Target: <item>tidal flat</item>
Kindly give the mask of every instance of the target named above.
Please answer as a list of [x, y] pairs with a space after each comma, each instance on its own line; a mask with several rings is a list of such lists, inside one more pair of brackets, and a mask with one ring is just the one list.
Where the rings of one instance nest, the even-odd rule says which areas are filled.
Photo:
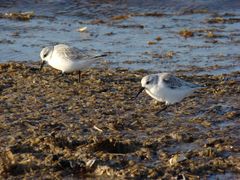
[[176, 75], [188, 81], [202, 85], [206, 87], [186, 99], [176, 106], [170, 107], [158, 116], [153, 115], [162, 107], [162, 104], [154, 101], [145, 93], [141, 94], [137, 99], [133, 99], [141, 85], [140, 81], [143, 76], [153, 72], [145, 70], [131, 70], [120, 68], [92, 68], [84, 72], [82, 80], [78, 83], [76, 74], [70, 74], [64, 77], [59, 77], [59, 72], [49, 67], [44, 67], [43, 71], [39, 72], [39, 64], [27, 62], [8, 62], [0, 65], [0, 177], [9, 179], [36, 178], [51, 179], [74, 178], [115, 178], [154, 179], [159, 178], [166, 179], [175, 178], [180, 179], [221, 178], [240, 179], [240, 141], [239, 137], [240, 119], [240, 85], [240, 71], [219, 75], [185, 75], [190, 72], [176, 71]]

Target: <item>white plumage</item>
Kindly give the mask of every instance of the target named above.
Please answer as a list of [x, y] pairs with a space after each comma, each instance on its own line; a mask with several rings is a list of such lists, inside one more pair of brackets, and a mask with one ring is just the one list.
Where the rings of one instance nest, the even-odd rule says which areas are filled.
[[202, 87], [202, 86], [184, 81], [184, 80], [180, 79], [169, 73], [157, 73], [159, 74], [154, 74], [148, 75], [142, 78], [141, 83], [142, 87], [138, 93], [136, 97], [144, 90], [148, 93], [147, 94], [158, 101], [163, 102], [167, 105], [175, 104], [176, 103], [181, 101], [186, 97], [190, 95], [196, 90]]
[[179, 102], [186, 97], [190, 95], [197, 89], [201, 87], [201, 86], [187, 82], [181, 79], [176, 77], [169, 73], [160, 73], [158, 74], [154, 74], [143, 77], [141, 81], [142, 87], [144, 87], [146, 92], [152, 97], [157, 100], [161, 102], [165, 102], [167, 104], [165, 105], [172, 104]]
[[97, 60], [101, 57], [106, 56], [104, 55], [95, 55], [91, 54], [87, 51], [78, 49], [73, 47], [69, 47], [68, 45], [62, 44], [58, 44], [58, 45], [46, 47], [42, 49], [41, 53], [40, 51], [40, 56], [42, 60], [42, 64], [40, 69], [42, 69], [42, 68], [46, 61], [48, 64], [54, 68], [59, 70], [63, 73], [67, 73], [77, 71], [81, 71], [87, 68]]

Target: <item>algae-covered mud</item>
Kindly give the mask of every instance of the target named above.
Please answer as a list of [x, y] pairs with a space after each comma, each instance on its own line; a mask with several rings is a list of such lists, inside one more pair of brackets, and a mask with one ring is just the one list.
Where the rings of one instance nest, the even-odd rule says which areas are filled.
[[176, 106], [170, 107], [158, 116], [153, 115], [163, 106], [157, 103], [144, 93], [137, 99], [133, 99], [140, 87], [140, 79], [151, 71], [130, 71], [125, 69], [104, 67], [100, 68], [91, 68], [85, 72], [81, 83], [77, 83], [77, 74], [70, 74], [65, 77], [59, 77], [59, 72], [45, 66], [42, 72], [38, 71], [39, 65], [32, 63], [6, 63], [0, 65], [0, 171], [0, 178], [41, 178], [45, 179], [66, 178], [94, 178], [98, 177], [111, 178], [131, 178], [196, 179], [203, 178], [214, 179], [218, 178], [233, 179], [240, 179], [240, 141], [239, 136], [240, 118], [239, 103], [240, 99], [239, 72], [220, 75], [202, 75], [186, 76], [181, 72], [176, 72], [176, 75], [194, 83], [205, 85], [207, 87], [192, 96], [187, 98]]

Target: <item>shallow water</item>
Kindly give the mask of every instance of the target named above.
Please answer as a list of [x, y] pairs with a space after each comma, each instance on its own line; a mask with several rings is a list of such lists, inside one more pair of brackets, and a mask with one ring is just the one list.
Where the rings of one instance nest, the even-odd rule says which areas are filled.
[[[7, 12], [34, 11], [35, 17], [28, 21], [22, 21], [6, 19], [4, 18], [0, 19], [0, 54], [1, 52], [0, 62], [4, 62], [12, 60], [17, 61], [36, 61], [40, 60], [39, 53], [42, 48], [47, 45], [53, 45], [59, 43], [65, 43], [79, 48], [92, 49], [101, 53], [108, 52], [107, 63], [112, 67], [121, 67], [133, 69], [146, 69], [156, 71], [163, 71], [186, 70], [195, 69], [194, 73], [205, 74], [220, 74], [240, 70], [239, 61], [239, 35], [240, 21], [232, 22], [227, 21], [223, 23], [208, 23], [208, 20], [217, 17], [222, 17], [225, 19], [236, 19], [240, 18], [238, 11], [240, 7], [239, 1], [223, 1], [220, 3], [217, 1], [205, 2], [207, 1], [193, 1], [189, 2], [181, 1], [123, 1], [106, 1], [102, 2], [94, 1], [66, 1], [60, 0], [58, 1], [38, 2], [37, 4], [26, 1], [10, 1], [2, 2], [0, 6], [0, 11], [3, 13]], [[185, 38], [179, 35], [179, 32], [184, 29], [187, 29], [194, 32], [194, 37]], [[115, 21], [111, 18], [118, 15], [123, 15], [127, 17]], [[76, 30], [82, 27], [87, 27], [87, 32], [79, 32]], [[216, 37], [209, 38], [207, 35], [211, 31]], [[101, 20], [103, 23], [91, 23], [95, 20]], [[160, 41], [155, 40], [158, 36], [162, 37]]]

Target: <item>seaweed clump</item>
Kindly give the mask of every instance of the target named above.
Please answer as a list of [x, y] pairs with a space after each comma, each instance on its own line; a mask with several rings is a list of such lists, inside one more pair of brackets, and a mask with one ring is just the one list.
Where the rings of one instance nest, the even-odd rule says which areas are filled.
[[34, 12], [30, 11], [32, 12], [18, 12], [2, 13], [0, 14], [0, 18], [15, 19], [13, 20], [27, 21], [31, 19], [35, 16]]

